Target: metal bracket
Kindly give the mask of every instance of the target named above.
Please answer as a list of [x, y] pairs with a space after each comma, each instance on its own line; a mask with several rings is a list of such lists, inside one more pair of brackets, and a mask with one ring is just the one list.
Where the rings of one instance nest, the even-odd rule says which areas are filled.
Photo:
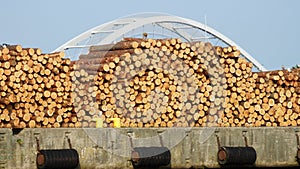
[[157, 131], [160, 143], [163, 148], [164, 146], [162, 136], [159, 134], [163, 132], [164, 131], [159, 130]]
[[[217, 144], [219, 149], [221, 148], [220, 139], [218, 133], [220, 131], [215, 131], [215, 135], [217, 140]], [[247, 136], [246, 135], [247, 131], [243, 131], [242, 135], [244, 139], [245, 145], [247, 147], [248, 147], [248, 143]], [[299, 137], [298, 140], [299, 141]], [[298, 143], [299, 146], [299, 142]]]
[[246, 135], [247, 131], [243, 131], [242, 136], [243, 134], [245, 145], [247, 148], [248, 146], [248, 141]]
[[70, 132], [66, 132], [65, 134], [65, 138], [66, 138], [70, 149], [72, 149], [72, 146], [71, 141], [69, 136], [70, 134]]
[[295, 134], [297, 142], [297, 150], [296, 159], [298, 163], [299, 165], [300, 163], [300, 142], [299, 133], [298, 135], [299, 131], [295, 131]]
[[158, 135], [160, 142], [161, 146], [164, 147], [163, 140], [161, 135]]
[[220, 149], [221, 148], [220, 139], [218, 135], [218, 131], [215, 131], [215, 135], [217, 140], [218, 149]]
[[37, 148], [37, 152], [41, 151], [40, 150], [40, 145], [38, 135], [39, 137], [39, 133], [34, 133], [35, 141], [36, 139]]
[[133, 139], [132, 141], [132, 136], [131, 136], [133, 132], [131, 131], [133, 130], [129, 130], [128, 129], [127, 134], [129, 138], [131, 148], [132, 152], [134, 150]]
[[[127, 131], [128, 136], [129, 138], [130, 144], [132, 151], [134, 148], [132, 135], [131, 137], [132, 134], [132, 131]], [[163, 141], [162, 137], [159, 133], [163, 132], [161, 131], [156, 132], [158, 133], [159, 140], [162, 147], [164, 147]]]
[[300, 141], [298, 132], [297, 130], [295, 134], [296, 135], [297, 143], [297, 147], [299, 151], [300, 149]]

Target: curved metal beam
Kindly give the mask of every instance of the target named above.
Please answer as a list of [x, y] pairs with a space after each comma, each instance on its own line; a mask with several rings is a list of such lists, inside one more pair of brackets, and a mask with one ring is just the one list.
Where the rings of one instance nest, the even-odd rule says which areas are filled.
[[[178, 23], [188, 25], [192, 27], [197, 28], [210, 34], [222, 40], [226, 44], [232, 46], [236, 46], [240, 50], [242, 55], [249, 61], [253, 63], [256, 68], [261, 71], [266, 71], [267, 69], [262, 65], [254, 58], [242, 48], [234, 42], [227, 37], [212, 28], [208, 26], [190, 19], [183, 18], [174, 16], [165, 15], [161, 16], [155, 16], [143, 18], [128, 18], [118, 19], [104, 24], [91, 29], [83, 33], [56, 49], [54, 52], [59, 51], [65, 50], [69, 46], [75, 46], [82, 40], [90, 37], [94, 32], [109, 31], [113, 26], [118, 25], [122, 22], [123, 27], [115, 30], [99, 41], [97, 45], [104, 44], [108, 44], [114, 42], [118, 38], [127, 33], [137, 28], [150, 24], [155, 23], [159, 24], [160, 23]], [[163, 26], [167, 29], [179, 35], [185, 39], [190, 40], [192, 39], [184, 31], [180, 31], [176, 30], [169, 25], [171, 24], [162, 24], [159, 26]]]

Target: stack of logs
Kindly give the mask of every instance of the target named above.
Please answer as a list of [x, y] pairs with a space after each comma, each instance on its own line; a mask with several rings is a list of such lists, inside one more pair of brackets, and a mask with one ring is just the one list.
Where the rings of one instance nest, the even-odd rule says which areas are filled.
[[199, 42], [187, 43], [177, 39], [149, 39], [125, 38], [119, 43], [89, 47], [89, 54], [79, 56], [79, 60], [71, 61], [63, 58], [63, 53], [42, 54], [39, 49], [23, 49], [19, 46], [9, 46], [0, 50], [1, 74], [0, 127], [12, 127], [16, 128], [33, 127], [95, 127], [95, 120], [102, 119], [104, 127], [112, 127], [114, 119], [120, 119], [122, 127], [169, 127], [226, 126], [300, 126], [300, 87], [299, 83], [300, 69], [284, 70], [265, 72], [252, 72], [252, 63], [240, 56], [240, 51], [233, 46], [229, 47], [213, 46], [209, 43]]
[[12, 128], [41, 127], [81, 127], [81, 123], [77, 118], [72, 102], [76, 96], [75, 88], [77, 83], [72, 82], [73, 77], [79, 73], [75, 71], [69, 59], [64, 59], [64, 53], [60, 52], [48, 54], [42, 54], [41, 49], [23, 48], [19, 45], [10, 45], [12, 46], [0, 47], [0, 93], [0, 127]]
[[283, 70], [266, 72], [262, 72], [254, 73], [253, 76], [255, 80], [255, 87], [248, 100], [250, 106], [247, 113], [249, 113], [248, 119], [247, 119], [251, 126], [300, 126], [300, 78], [300, 69], [299, 69]]
[[81, 55], [77, 63], [84, 70], [95, 76], [96, 103], [99, 107], [100, 114], [105, 126], [112, 126], [112, 118], [120, 118], [123, 127], [164, 127], [209, 126], [291, 126], [300, 125], [300, 117], [298, 117], [300, 103], [299, 90], [299, 69], [253, 73], [252, 68], [252, 63], [241, 57], [236, 47], [219, 47], [213, 46], [209, 43], [200, 42], [186, 43], [182, 42], [178, 39], [163, 39], [159, 40], [149, 39], [124, 38], [121, 42], [115, 44], [96, 46], [91, 46], [88, 55]]

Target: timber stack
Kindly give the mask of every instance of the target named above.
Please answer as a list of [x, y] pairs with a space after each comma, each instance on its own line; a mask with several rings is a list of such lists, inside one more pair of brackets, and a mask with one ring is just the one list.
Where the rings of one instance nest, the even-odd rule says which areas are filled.
[[69, 59], [64, 59], [64, 53], [60, 52], [48, 54], [42, 54], [41, 49], [27, 48], [23, 48], [19, 45], [11, 45], [13, 46], [2, 47], [0, 51], [0, 61], [1, 65], [0, 69], [1, 79], [0, 118], [0, 127], [12, 128], [41, 127], [60, 127], [64, 126], [73, 127], [78, 127], [80, 126], [71, 101], [75, 98], [74, 91], [76, 86], [72, 82], [72, 78], [77, 74]]
[[159, 40], [149, 39], [124, 38], [121, 42], [115, 44], [96, 46], [91, 46], [88, 55], [81, 55], [77, 63], [85, 70], [91, 74], [95, 75], [96, 100], [105, 126], [112, 126], [111, 118], [120, 118], [123, 127], [164, 127], [209, 126], [300, 126], [300, 121], [298, 117], [300, 104], [299, 95], [299, 69], [264, 72], [252, 72], [252, 63], [241, 57], [239, 50], [234, 47], [221, 47], [213, 46], [209, 43], [199, 42], [185, 43], [178, 39], [163, 39]]
[[148, 39], [126, 38], [115, 44], [91, 46], [88, 54], [82, 55], [75, 62], [64, 58], [62, 53], [42, 54], [39, 49], [24, 49], [20, 46], [10, 46], [1, 49], [0, 58], [1, 64], [0, 73], [2, 74], [1, 85], [0, 126], [17, 128], [32, 127], [95, 127], [95, 120], [100, 118], [103, 122], [103, 127], [113, 127], [114, 118], [120, 119], [122, 127], [186, 127], [219, 126], [300, 126], [300, 87], [299, 83], [300, 69], [283, 70], [264, 72], [252, 72], [252, 63], [241, 57], [238, 49], [234, 46], [226, 47], [213, 46], [209, 43], [201, 42], [186, 43], [178, 39]]

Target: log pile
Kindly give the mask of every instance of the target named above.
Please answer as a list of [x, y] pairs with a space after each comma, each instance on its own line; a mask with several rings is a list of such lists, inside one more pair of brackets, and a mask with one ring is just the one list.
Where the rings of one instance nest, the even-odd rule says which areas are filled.
[[226, 47], [213, 46], [209, 43], [199, 42], [187, 43], [177, 39], [149, 39], [125, 38], [117, 43], [90, 47], [88, 54], [80, 55], [79, 60], [73, 61], [63, 58], [63, 53], [42, 54], [40, 49], [23, 48], [18, 45], [1, 48], [0, 53], [1, 92], [0, 103], [0, 127], [18, 128], [31, 127], [95, 127], [95, 119], [101, 118], [105, 127], [113, 127], [114, 118], [120, 119], [122, 127], [185, 127], [218, 126], [300, 126], [300, 84], [300, 68], [265, 72], [252, 72], [252, 63], [241, 57], [238, 49], [234, 46]]
[[14, 128], [39, 127], [61, 127], [64, 123], [70, 126], [76, 126], [77, 121], [72, 119], [77, 116], [73, 113], [73, 107], [70, 101], [72, 85], [71, 76], [72, 68], [70, 59], [63, 59], [64, 53], [60, 52], [48, 54], [42, 54], [41, 49], [27, 48], [23, 48], [19, 45], [12, 45], [10, 46], [0, 48], [0, 69], [1, 79], [0, 83], [1, 88], [0, 105], [0, 127]]
[[[196, 126], [203, 126], [207, 124], [215, 124], [218, 116], [224, 108], [223, 102], [225, 94], [224, 87], [226, 80], [224, 76], [220, 76], [220, 72], [223, 68], [219, 61], [222, 57], [216, 57], [215, 49], [211, 44], [202, 42], [191, 44], [183, 43], [178, 39], [172, 39], [156, 40], [150, 39], [146, 41], [139, 39], [126, 38], [125, 40], [114, 45], [92, 46], [88, 55], [80, 56], [80, 60], [75, 63], [85, 71], [95, 75], [96, 99], [105, 126], [113, 126], [111, 118], [120, 118], [124, 127], [151, 127]], [[231, 56], [239, 54], [235, 49]]]
[[[95, 75], [96, 100], [105, 126], [113, 126], [111, 118], [120, 118], [123, 127], [164, 127], [209, 126], [289, 126], [300, 125], [298, 118], [300, 100], [298, 91], [299, 71], [277, 71], [257, 73], [252, 72], [252, 64], [240, 56], [240, 52], [234, 47], [216, 47], [204, 42], [185, 43], [177, 39], [147, 40], [130, 38], [126, 38], [115, 45], [92, 46], [88, 54], [80, 56], [78, 63], [88, 72]], [[273, 91], [282, 91], [277, 94]], [[280, 98], [276, 96], [285, 95]], [[272, 112], [276, 110], [277, 114]]]
[[262, 72], [254, 73], [253, 76], [255, 79], [255, 89], [249, 101], [253, 107], [249, 114], [248, 122], [250, 126], [299, 126], [300, 124], [300, 85], [300, 69], [285, 70], [282, 70], [266, 72]]

